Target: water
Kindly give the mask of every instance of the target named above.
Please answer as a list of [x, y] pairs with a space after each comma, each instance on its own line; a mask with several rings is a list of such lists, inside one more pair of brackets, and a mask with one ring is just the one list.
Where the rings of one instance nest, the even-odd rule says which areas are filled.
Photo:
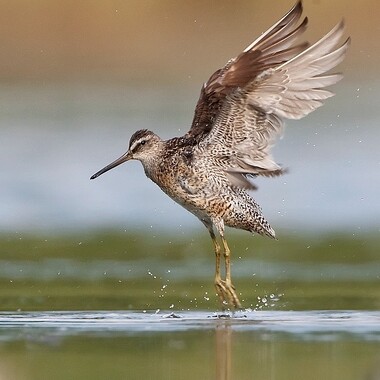
[[147, 312], [119, 311], [100, 312], [0, 313], [0, 373], [6, 379], [39, 379], [44, 378], [67, 379], [196, 379], [269, 379], [273, 380], [301, 378], [334, 380], [341, 379], [379, 379], [380, 332], [380, 313], [375, 311], [314, 311], [310, 312], [272, 311], [263, 312], [243, 311], [232, 314], [218, 314], [207, 312]]
[[368, 341], [380, 341], [380, 311], [352, 311], [348, 310], [330, 311], [254, 311], [250, 310], [209, 312], [205, 311], [162, 311], [158, 309], [154, 311], [108, 311], [28, 312], [0, 312], [0, 322], [3, 341], [14, 339], [14, 332], [21, 328], [30, 330], [30, 336], [48, 334], [65, 337], [73, 335], [124, 336], [142, 333], [195, 331], [200, 330], [213, 331], [221, 325], [227, 325], [232, 331], [243, 331], [278, 332], [287, 333], [295, 339], [325, 340], [334, 339], [334, 334], [344, 333], [356, 339]]
[[213, 257], [207, 235], [202, 238], [186, 236], [169, 241], [167, 236], [154, 237], [124, 234], [86, 236], [82, 234], [50, 239], [9, 237], [1, 240], [2, 257], [0, 266], [0, 378], [20, 380], [39, 379], [204, 379], [229, 380], [236, 379], [291, 380], [299, 378], [337, 380], [379, 380], [380, 334], [380, 288], [376, 238], [363, 240], [325, 238], [278, 242], [264, 239], [256, 240], [245, 234], [234, 235], [230, 238], [234, 253], [233, 278], [243, 305], [249, 309], [233, 313], [216, 312], [219, 307], [213, 286]]

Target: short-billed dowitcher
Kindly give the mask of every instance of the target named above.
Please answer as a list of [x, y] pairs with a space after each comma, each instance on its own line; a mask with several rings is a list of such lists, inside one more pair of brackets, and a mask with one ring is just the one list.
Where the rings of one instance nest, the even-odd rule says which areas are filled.
[[[231, 253], [224, 234], [224, 226], [234, 227], [274, 238], [275, 232], [264, 217], [260, 207], [247, 192], [256, 188], [250, 179], [257, 176], [280, 176], [284, 171], [274, 160], [271, 154], [271, 147], [283, 128], [283, 119], [300, 119], [322, 105], [324, 100], [334, 95], [324, 88], [338, 82], [342, 76], [336, 73], [327, 73], [344, 59], [350, 40], [340, 43], [345, 28], [342, 21], [313, 45], [297, 41], [307, 27], [308, 19], [304, 18], [301, 23], [302, 5], [300, 0], [289, 12], [251, 44], [238, 56], [228, 61], [224, 67], [216, 71], [202, 87], [191, 128], [185, 135], [165, 141], [149, 130], [140, 130], [134, 133], [130, 139], [128, 152], [92, 176], [93, 179], [122, 163], [132, 159], [140, 160], [147, 176], [174, 200], [198, 217], [208, 230], [212, 240], [216, 258], [215, 287], [223, 307], [241, 308], [241, 304], [231, 279], [230, 260]], [[225, 263], [225, 276], [222, 280], [220, 264], [222, 251]], [[217, 240], [214, 230], [219, 234], [223, 250]]]

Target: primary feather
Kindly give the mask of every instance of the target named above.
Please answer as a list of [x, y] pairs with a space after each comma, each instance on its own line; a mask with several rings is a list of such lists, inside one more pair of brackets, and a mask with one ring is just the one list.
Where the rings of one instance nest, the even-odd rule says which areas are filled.
[[306, 42], [296, 42], [307, 28], [308, 18], [299, 23], [302, 12], [302, 4], [300, 0], [286, 15], [245, 49], [242, 53], [214, 73], [202, 88], [191, 128], [186, 136], [191, 138], [198, 143], [199, 149], [194, 150], [195, 158], [199, 157], [224, 157], [223, 163], [226, 175], [232, 185], [242, 188], [256, 188], [246, 177], [259, 175], [270, 176], [282, 174], [283, 170], [274, 160], [270, 152], [277, 136], [281, 134], [283, 127], [283, 119], [300, 119], [322, 105], [324, 100], [334, 95], [324, 87], [335, 84], [343, 77], [339, 74], [326, 74], [343, 60], [349, 45], [350, 38], [340, 45], [344, 30], [343, 20], [322, 38], [311, 46]]

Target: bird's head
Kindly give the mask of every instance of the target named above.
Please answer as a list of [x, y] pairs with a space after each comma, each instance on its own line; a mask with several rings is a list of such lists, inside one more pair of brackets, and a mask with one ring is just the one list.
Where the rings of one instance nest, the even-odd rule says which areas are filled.
[[108, 171], [125, 162], [129, 160], [134, 159], [141, 161], [144, 167], [146, 167], [156, 159], [156, 154], [160, 149], [162, 145], [162, 140], [155, 134], [148, 130], [144, 129], [136, 131], [131, 137], [129, 144], [129, 148], [127, 152], [117, 159], [93, 175], [90, 179], [94, 179]]

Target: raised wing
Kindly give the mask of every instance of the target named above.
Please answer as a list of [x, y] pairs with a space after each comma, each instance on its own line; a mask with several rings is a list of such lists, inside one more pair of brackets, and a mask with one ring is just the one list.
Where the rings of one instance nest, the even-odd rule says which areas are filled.
[[351, 39], [346, 40], [340, 47], [339, 43], [344, 33], [344, 25], [343, 20], [320, 40], [293, 58], [278, 66], [264, 71], [238, 93], [247, 95], [248, 104], [256, 107], [268, 114], [273, 113], [280, 117], [291, 119], [300, 119], [322, 105], [324, 100], [334, 95], [323, 88], [334, 84], [343, 78], [341, 74], [324, 75], [344, 60]]
[[218, 161], [223, 156], [223, 166], [232, 184], [244, 188], [255, 188], [246, 178], [250, 175], [277, 175], [282, 173], [281, 167], [275, 163], [270, 153], [275, 138], [282, 130], [282, 118], [295, 119], [300, 119], [322, 105], [324, 100], [332, 96], [324, 87], [334, 84], [343, 77], [339, 74], [325, 74], [340, 63], [344, 58], [351, 39], [346, 40], [343, 44], [339, 43], [343, 35], [345, 23], [341, 22], [315, 44], [305, 49], [285, 62], [265, 69], [243, 87], [237, 87], [226, 96], [209, 133], [200, 143], [201, 150]]
[[296, 41], [306, 28], [308, 21], [306, 17], [297, 27], [297, 25], [302, 13], [302, 2], [298, 1], [292, 9], [275, 24], [245, 49], [240, 55], [235, 58], [230, 60], [224, 67], [216, 71], [202, 87], [200, 97], [196, 106], [195, 113], [191, 128], [187, 134], [188, 137], [194, 138], [198, 141], [202, 140], [210, 131], [222, 107], [227, 96], [238, 88], [243, 88], [249, 84], [255, 78], [267, 69], [276, 67], [288, 61], [307, 48], [308, 44], [307, 42], [297, 44]]

